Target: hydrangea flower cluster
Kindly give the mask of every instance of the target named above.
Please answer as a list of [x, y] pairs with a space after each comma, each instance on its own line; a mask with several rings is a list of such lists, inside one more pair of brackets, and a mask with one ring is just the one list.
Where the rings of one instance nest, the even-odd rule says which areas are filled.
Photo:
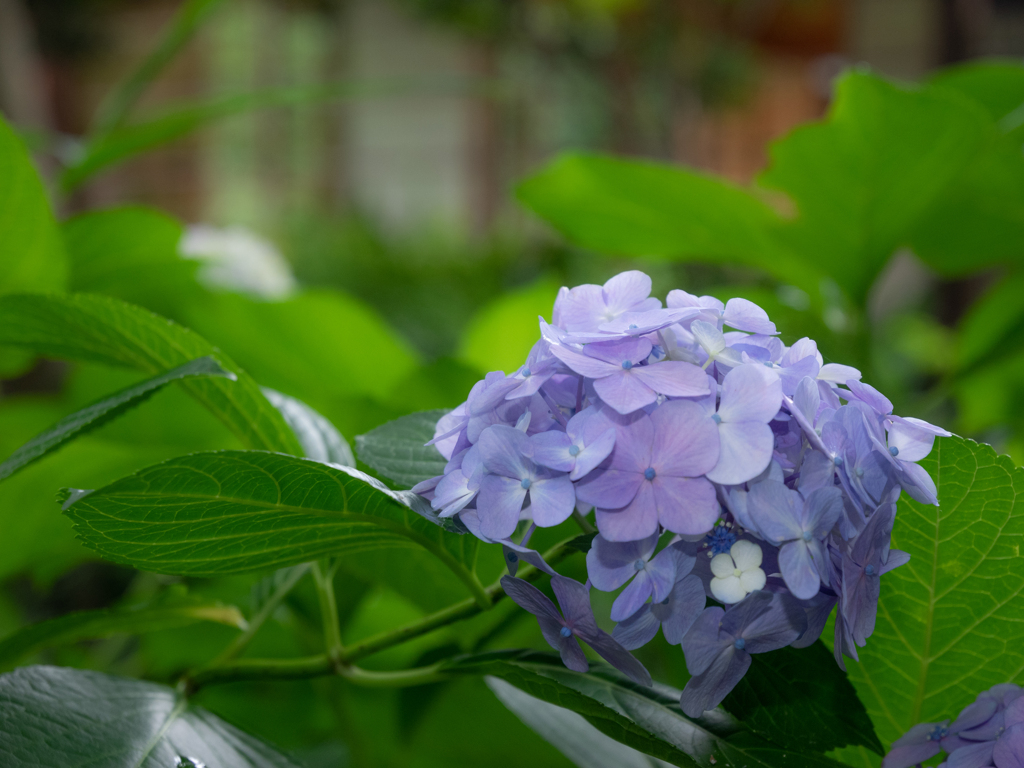
[[[504, 545], [511, 575], [502, 578], [508, 596], [539, 618], [545, 636], [571, 669], [587, 669], [577, 638], [638, 682], [649, 683], [649, 674], [628, 654], [662, 632], [669, 643], [682, 646], [691, 675], [680, 702], [687, 715], [697, 716], [719, 704], [750, 667], [751, 654], [814, 643], [835, 607], [835, 655], [840, 667], [873, 632], [881, 577], [910, 558], [889, 546], [897, 499], [903, 489], [920, 502], [937, 504], [935, 484], [916, 462], [928, 454], [936, 436], [950, 433], [920, 420], [893, 415], [892, 404], [852, 367], [825, 362], [811, 338], [785, 346], [765, 311], [744, 298], [726, 302], [673, 290], [664, 305], [651, 296], [651, 278], [630, 270], [603, 284], [560, 289], [550, 324], [540, 319], [541, 336], [522, 368], [510, 375], [493, 371], [471, 389], [467, 401], [440, 419], [432, 442], [448, 461], [444, 474], [416, 486], [442, 517], [457, 517], [476, 537]], [[513, 576], [520, 559], [555, 573], [527, 543], [535, 527], [553, 527], [593, 509], [598, 531], [588, 555], [586, 585], [553, 575], [562, 614], [538, 591]], [[588, 591], [622, 589], [610, 612], [617, 625], [610, 636], [596, 629]], [[526, 520], [525, 534], [516, 542], [512, 538]]]
[[892, 749], [883, 761], [882, 768], [910, 768], [944, 752], [948, 758], [939, 768], [1024, 768], [1024, 689], [1011, 683], [997, 685], [980, 694], [974, 702], [963, 709], [957, 719], [951, 723], [948, 719], [935, 723], [923, 723], [916, 726], [892, 745]]

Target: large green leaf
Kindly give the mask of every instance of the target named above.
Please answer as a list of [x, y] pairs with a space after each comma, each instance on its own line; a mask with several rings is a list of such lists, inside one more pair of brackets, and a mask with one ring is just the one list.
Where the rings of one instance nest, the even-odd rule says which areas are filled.
[[974, 700], [979, 692], [997, 683], [1024, 682], [1024, 647], [1019, 641], [1024, 615], [1024, 570], [1021, 555], [1024, 544], [1024, 504], [1017, 504], [1024, 489], [1024, 471], [986, 445], [956, 437], [938, 439], [931, 455], [921, 462], [936, 482], [941, 506], [925, 505], [903, 498], [898, 508], [893, 544], [911, 554], [910, 563], [884, 576], [876, 630], [859, 654], [861, 662], [848, 664], [850, 677], [874, 721], [884, 743], [890, 743], [916, 723], [946, 719]]
[[863, 745], [882, 755], [882, 748], [868, 715], [846, 675], [837, 665], [832, 654], [820, 641], [807, 648], [797, 649], [789, 647], [766, 654], [753, 654], [751, 669], [723, 702], [723, 707], [754, 732], [781, 746], [797, 750], [808, 749], [823, 753], [849, 745]]
[[281, 414], [300, 442], [305, 457], [318, 461], [355, 467], [355, 459], [350, 446], [329, 420], [301, 401], [268, 388], [262, 388], [262, 392], [268, 400]]
[[447, 411], [438, 409], [406, 415], [379, 427], [364, 435], [357, 436], [356, 443], [359, 460], [387, 478], [402, 486], [410, 488], [420, 482], [444, 473], [447, 461], [435, 446], [424, 445], [433, 438], [437, 422]]
[[59, 233], [45, 190], [27, 151], [10, 126], [0, 116], [0, 294], [14, 291], [63, 289], [66, 273], [66, 265]]
[[0, 677], [0, 751], [8, 768], [115, 766], [119, 768], [165, 768], [202, 763], [213, 768], [301, 768], [299, 764], [202, 709], [190, 705], [186, 699], [171, 688], [141, 681], [119, 678], [92, 671], [43, 666], [21, 668]]
[[43, 295], [13, 295], [0, 298], [0, 344], [26, 348], [48, 356], [132, 367], [154, 375], [199, 357], [213, 355], [224, 368], [237, 376], [237, 382], [219, 378], [207, 378], [183, 381], [182, 386], [215, 414], [247, 445], [253, 448], [280, 451], [297, 455], [301, 450], [296, 438], [281, 415], [265, 398], [254, 381], [224, 355], [195, 333], [140, 308], [107, 297], [88, 295], [57, 296]]
[[190, 625], [199, 622], [214, 622], [238, 628], [245, 628], [245, 620], [237, 608], [214, 602], [181, 599], [134, 607], [75, 612], [25, 627], [0, 641], [0, 664], [5, 666], [43, 648], [66, 644], [88, 639], [103, 638], [118, 634], [139, 634]]
[[447, 668], [451, 671], [490, 675], [501, 679], [537, 698], [580, 714], [604, 734], [626, 745], [671, 764], [688, 768], [711, 768], [716, 765], [750, 768], [838, 768], [840, 764], [822, 755], [782, 747], [761, 739], [729, 715], [717, 710], [697, 720], [688, 719], [679, 708], [680, 691], [657, 683], [651, 688], [638, 685], [616, 671], [603, 665], [593, 665], [589, 673], [574, 672], [565, 668], [555, 655], [512, 651], [487, 654], [454, 660]]
[[929, 79], [931, 85], [952, 90], [970, 98], [984, 108], [994, 120], [1001, 121], [1024, 104], [1024, 67], [1017, 59], [974, 61], [940, 70]]
[[0, 465], [0, 480], [7, 478], [27, 465], [56, 450], [66, 443], [103, 425], [149, 398], [169, 383], [191, 377], [217, 376], [235, 380], [235, 375], [224, 369], [213, 357], [208, 356], [197, 359], [152, 378], [127, 388], [65, 417], [48, 429], [17, 449], [14, 454]]
[[781, 227], [778, 234], [795, 251], [822, 264], [844, 290], [860, 304], [878, 272], [897, 248], [909, 245], [909, 230], [997, 133], [990, 117], [979, 107], [964, 97], [940, 89], [904, 89], [869, 74], [852, 72], [841, 79], [827, 120], [801, 127], [770, 147], [771, 164], [759, 181], [788, 195], [797, 206], [797, 218]]
[[210, 575], [274, 569], [344, 552], [406, 543], [422, 546], [446, 563], [468, 586], [480, 587], [473, 573], [477, 543], [475, 537], [455, 535], [425, 515], [430, 513], [413, 494], [394, 492], [357, 470], [279, 454], [251, 451], [226, 451], [193, 454], [150, 467], [98, 490], [73, 493], [64, 507], [81, 539], [104, 557], [145, 570], [174, 574]]

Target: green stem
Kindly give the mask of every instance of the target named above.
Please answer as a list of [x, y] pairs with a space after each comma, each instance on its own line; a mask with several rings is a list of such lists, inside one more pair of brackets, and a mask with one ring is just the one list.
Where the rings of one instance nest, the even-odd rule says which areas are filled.
[[235, 638], [213, 662], [213, 666], [224, 664], [240, 655], [249, 644], [256, 633], [303, 576], [308, 572], [310, 565], [305, 564], [294, 568], [249, 622], [245, 630]]
[[341, 660], [344, 652], [340, 631], [340, 624], [337, 609], [337, 602], [335, 597], [333, 581], [336, 568], [327, 561], [321, 561], [313, 564], [313, 573], [317, 589], [323, 626], [326, 653], [329, 657], [337, 662]]
[[587, 520], [586, 516], [582, 514], [579, 510], [574, 510], [572, 514], [573, 519], [585, 534], [597, 533], [597, 529]]
[[379, 672], [364, 669], [351, 665], [339, 665], [325, 653], [314, 656], [290, 659], [241, 660], [215, 667], [209, 667], [192, 674], [184, 680], [185, 691], [191, 695], [201, 688], [211, 685], [242, 681], [263, 681], [304, 679], [335, 674], [363, 687], [407, 687], [437, 682], [448, 677], [439, 664], [405, 670]]

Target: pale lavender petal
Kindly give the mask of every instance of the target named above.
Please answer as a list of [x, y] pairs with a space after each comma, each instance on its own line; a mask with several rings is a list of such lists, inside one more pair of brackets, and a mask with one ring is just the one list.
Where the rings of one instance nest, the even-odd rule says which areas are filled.
[[684, 535], [696, 535], [709, 532], [722, 512], [714, 487], [704, 477], [686, 478], [658, 475], [653, 483], [646, 483], [653, 487], [658, 520], [667, 530]]
[[646, 539], [624, 542], [610, 542], [600, 535], [595, 537], [586, 558], [588, 575], [594, 587], [602, 591], [612, 591], [619, 588], [638, 572], [635, 565], [638, 560], [645, 562], [649, 559], [657, 544], [658, 536], [654, 534]]
[[615, 334], [627, 334], [631, 336], [638, 336], [654, 332], [676, 323], [696, 317], [700, 313], [700, 309], [692, 308], [662, 309], [658, 308], [644, 311], [628, 311], [621, 314], [614, 320], [599, 325], [599, 331]]
[[634, 369], [625, 370], [620, 367], [610, 374], [594, 381], [594, 388], [601, 400], [621, 414], [629, 414], [655, 402], [657, 398], [657, 393], [634, 374]]
[[650, 482], [642, 482], [634, 500], [622, 509], [611, 510], [598, 507], [595, 514], [597, 526], [602, 536], [611, 541], [628, 541], [645, 538], [655, 533], [658, 529], [658, 514]]
[[943, 721], [943, 724], [923, 723], [915, 726], [903, 736], [893, 743], [892, 747], [882, 763], [882, 768], [910, 768], [929, 759], [942, 751], [938, 741], [930, 738], [936, 727], [947, 725], [949, 721]]
[[952, 733], [956, 733], [978, 727], [988, 721], [996, 712], [999, 707], [997, 700], [983, 695], [963, 709], [956, 719], [949, 728]]
[[754, 303], [739, 297], [728, 300], [722, 318], [725, 325], [744, 331], [761, 334], [777, 334], [777, 330], [775, 324], [771, 322], [766, 312]]
[[528, 438], [522, 431], [503, 425], [494, 425], [481, 432], [478, 442], [479, 453], [484, 465], [489, 472], [511, 478], [522, 479], [530, 474], [530, 468], [523, 454], [527, 450]]
[[540, 527], [552, 527], [565, 521], [573, 513], [575, 506], [575, 493], [573, 484], [567, 475], [562, 474], [551, 478], [535, 479], [529, 489], [530, 504], [534, 522]]
[[554, 430], [534, 434], [529, 440], [527, 448], [527, 456], [537, 464], [562, 472], [570, 472], [576, 466], [576, 457], [570, 454], [570, 449], [573, 444], [567, 434]]
[[886, 415], [891, 414], [893, 410], [893, 406], [892, 402], [873, 387], [856, 379], [852, 379], [844, 383], [849, 389], [853, 396], [870, 407], [879, 415]]
[[[616, 424], [616, 445], [611, 457], [611, 469], [643, 473], [651, 464], [654, 435], [654, 424], [646, 413], [622, 416], [610, 408], [607, 412], [622, 421]], [[604, 417], [604, 409], [601, 416]]]
[[625, 507], [633, 501], [641, 485], [645, 481], [642, 473], [621, 471], [613, 469], [607, 469], [592, 473], [576, 484], [576, 497], [585, 503], [610, 509], [617, 509]]
[[814, 357], [806, 357], [788, 366], [773, 369], [779, 376], [781, 380], [783, 393], [789, 396], [793, 396], [804, 379], [808, 378], [813, 382], [819, 371], [819, 365]]
[[[719, 444], [718, 427], [701, 406], [694, 402], [675, 400], [666, 402], [654, 410], [650, 416], [654, 429], [651, 464], [659, 475], [669, 475], [677, 477], [697, 477], [711, 470], [718, 462]], [[702, 374], [705, 384], [707, 380]]]
[[481, 532], [489, 538], [494, 540], [507, 538], [515, 531], [526, 495], [526, 491], [517, 480], [497, 475], [487, 475], [482, 481], [477, 503], [477, 510], [480, 521]]
[[621, 366], [591, 357], [562, 346], [552, 346], [552, 353], [565, 363], [570, 369], [581, 375], [591, 378], [599, 378], [615, 372]]
[[609, 342], [587, 344], [583, 350], [582, 354], [618, 367], [622, 367], [622, 363], [628, 361], [633, 365], [637, 365], [650, 356], [652, 349], [652, 344], [647, 338], [628, 338]]
[[682, 638], [681, 642], [688, 670], [691, 675], [697, 675], [707, 670], [718, 656], [728, 647], [733, 646], [734, 638], [720, 632], [721, 622], [726, 612], [720, 607], [714, 606], [705, 609]]
[[[807, 619], [806, 614], [795, 600], [787, 594], [772, 593], [768, 610], [761, 613], [743, 627], [740, 633], [745, 640], [746, 650], [750, 653], [761, 653], [779, 649], [791, 644], [804, 634], [807, 628]], [[723, 621], [723, 629], [728, 630], [729, 618], [728, 613]], [[769, 593], [752, 593], [752, 596]]]
[[851, 380], [860, 380], [862, 375], [860, 371], [849, 366], [831, 363], [823, 365], [818, 375], [818, 379], [825, 382], [837, 384], [846, 384]]
[[901, 423], [906, 425], [910, 428], [914, 428], [936, 436], [942, 436], [947, 437], [952, 436], [952, 433], [942, 428], [920, 419], [912, 417], [903, 417], [891, 416], [890, 420], [896, 423]]
[[652, 685], [652, 680], [649, 673], [641, 663], [610, 635], [598, 629], [594, 635], [587, 637], [581, 636], [595, 651], [611, 665], [637, 683], [648, 687]]
[[701, 717], [705, 711], [716, 708], [743, 677], [751, 664], [750, 655], [729, 645], [714, 661], [706, 671], [688, 681], [681, 696], [680, 703], [684, 713], [690, 717]]
[[814, 643], [820, 638], [830, 616], [838, 600], [837, 596], [821, 593], [803, 604], [807, 617], [807, 629], [802, 636], [791, 644], [793, 648], [803, 648], [808, 647]]
[[669, 308], [684, 307], [696, 307], [707, 311], [716, 317], [720, 316], [724, 308], [724, 304], [717, 298], [710, 296], [705, 296], [697, 297], [696, 295], [690, 294], [680, 289], [673, 289], [667, 296], [666, 303]]
[[803, 600], [809, 600], [820, 591], [821, 580], [812, 560], [808, 545], [802, 540], [788, 542], [782, 546], [779, 555], [779, 563], [782, 575], [787, 587], [796, 598]]
[[632, 581], [619, 595], [614, 601], [611, 609], [610, 618], [617, 622], [622, 621], [636, 613], [652, 594], [653, 582], [646, 570], [640, 570]]
[[[612, 637], [627, 650], [634, 650], [645, 645], [655, 637], [661, 623], [654, 615], [649, 604], [644, 606], [636, 613], [617, 625], [612, 632]], [[703, 588], [700, 594], [703, 598]]]
[[461, 469], [456, 469], [444, 477], [437, 487], [431, 506], [438, 511], [440, 517], [451, 517], [466, 507], [477, 496], [477, 490], [472, 490], [468, 487], [468, 483]]
[[[677, 580], [692, 569], [692, 562], [686, 562], [689, 558], [682, 552], [672, 547], [668, 547], [660, 552], [657, 556], [647, 563], [646, 572], [652, 582], [652, 599], [658, 604], [668, 598]], [[677, 573], [676, 564], [680, 560], [684, 561], [686, 569], [683, 573]]]
[[588, 587], [572, 579], [562, 576], [554, 576], [551, 580], [551, 585], [568, 626], [581, 634], [595, 632], [597, 628], [590, 602], [590, 591]]
[[822, 362], [818, 353], [816, 342], [807, 337], [803, 337], [793, 344], [784, 354], [780, 362], [784, 365], [789, 365], [808, 356], [814, 357], [820, 363]]
[[820, 396], [817, 384], [812, 378], [806, 377], [800, 381], [793, 396], [794, 405], [803, 419], [801, 425], [805, 430], [813, 430], [820, 404]]
[[774, 434], [767, 424], [751, 422], [733, 423], [723, 423], [719, 425], [720, 454], [716, 466], [706, 474], [710, 481], [724, 485], [736, 485], [751, 480], [767, 468], [772, 458], [774, 445]]
[[573, 288], [564, 293], [560, 293], [557, 301], [558, 309], [558, 325], [568, 330], [593, 330], [606, 310], [604, 294], [601, 286], [590, 284], [584, 284]]
[[723, 352], [726, 347], [726, 341], [724, 335], [718, 326], [700, 319], [691, 323], [690, 330], [696, 342], [711, 356], [715, 356]]
[[557, 574], [537, 551], [516, 544], [510, 540], [503, 540], [501, 543], [503, 547], [503, 552], [510, 575], [514, 576], [521, 561], [525, 561], [542, 571], [552, 576]]
[[781, 384], [777, 375], [763, 365], [745, 364], [737, 367], [726, 375], [722, 384], [722, 395], [718, 413], [723, 423], [748, 422], [759, 422], [767, 424], [779, 411], [782, 400]]
[[934, 482], [925, 469], [916, 464], [908, 462], [900, 462], [900, 468], [905, 475], [900, 481], [903, 488], [912, 498], [921, 503], [938, 505], [937, 490]]
[[538, 617], [546, 617], [561, 622], [561, 617], [551, 600], [537, 588], [528, 582], [511, 576], [502, 576], [500, 582], [504, 591], [517, 605]]
[[670, 596], [668, 605], [656, 604], [651, 609], [656, 617], [661, 616], [661, 609], [669, 608], [668, 615], [662, 618], [662, 628], [666, 641], [672, 645], [679, 645], [691, 627], [702, 613], [706, 605], [706, 595], [702, 580], [693, 573], [676, 583]]
[[910, 554], [904, 551], [893, 549], [889, 551], [888, 558], [885, 563], [881, 572], [883, 574], [888, 572], [909, 562], [911, 558]]
[[900, 460], [914, 462], [919, 461], [927, 456], [931, 451], [936, 436], [905, 421], [901, 421], [890, 424], [888, 430], [888, 444], [891, 452], [894, 447], [897, 451], [896, 455]]
[[994, 753], [995, 742], [983, 742], [961, 747], [948, 756], [946, 763], [947, 768], [985, 768], [993, 765], [992, 761]]
[[611, 454], [616, 442], [616, 430], [608, 429], [594, 440], [583, 447], [575, 458], [575, 465], [569, 475], [571, 480], [575, 481], [588, 474]]
[[583, 651], [580, 647], [575, 635], [571, 635], [568, 637], [559, 636], [556, 647], [559, 651], [562, 662], [569, 669], [574, 671], [583, 673], [589, 671], [589, 664]]
[[648, 300], [652, 287], [651, 278], [643, 272], [636, 270], [629, 270], [621, 273], [609, 279], [603, 286], [602, 293], [605, 305], [610, 313], [618, 314], [633, 309]]
[[706, 373], [697, 366], [687, 362], [673, 361], [666, 361], [633, 368], [631, 373], [656, 392], [673, 397], [700, 397], [709, 393]]
[[783, 542], [798, 539], [802, 536], [803, 530], [800, 524], [799, 511], [803, 503], [798, 493], [790, 490], [782, 483], [771, 479], [752, 485], [747, 496], [747, 512], [756, 529], [769, 541], [777, 546]]
[[803, 529], [812, 531], [815, 537], [820, 540], [825, 538], [835, 525], [843, 511], [843, 505], [842, 492], [837, 488], [819, 488], [807, 495], [804, 505]]
[[1024, 724], [1016, 724], [1009, 728], [1001, 735], [994, 748], [994, 755], [995, 765], [999, 768], [1024, 768]]

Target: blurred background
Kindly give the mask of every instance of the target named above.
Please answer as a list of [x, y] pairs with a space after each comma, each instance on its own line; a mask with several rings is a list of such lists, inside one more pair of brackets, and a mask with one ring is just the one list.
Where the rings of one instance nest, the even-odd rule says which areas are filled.
[[[826, 359], [857, 365], [905, 414], [927, 418], [1024, 460], [1024, 416], [1014, 404], [1024, 385], [1021, 332], [983, 378], [957, 379], [953, 350], [970, 308], [1006, 274], [996, 267], [940, 277], [907, 250], [891, 254], [861, 302], [825, 284], [823, 305], [755, 266], [618, 257], [571, 245], [516, 201], [515, 185], [564, 150], [598, 151], [681, 164], [745, 185], [756, 184], [771, 142], [828, 112], [836, 75], [853, 66], [913, 84], [944, 66], [986, 57], [1024, 58], [1024, 0], [231, 0], [183, 3], [167, 0], [0, 0], [0, 110], [28, 144], [49, 187], [71, 260], [68, 286], [134, 302], [191, 327], [227, 352], [262, 383], [303, 399], [332, 420], [349, 439], [411, 410], [456, 406], [483, 372], [521, 366], [560, 285], [603, 281], [625, 268], [651, 273], [658, 297], [673, 289], [752, 298], [768, 310], [788, 344], [805, 334], [817, 339]], [[251, 579], [175, 580], [97, 563], [77, 544], [51, 499], [60, 486], [93, 488], [155, 461], [196, 450], [236, 446], [233, 438], [181, 392], [167, 390], [129, 416], [0, 485], [0, 633], [68, 611], [139, 602], [174, 587], [249, 607]], [[563, 757], [520, 724], [477, 680], [398, 692], [349, 690], [337, 679], [266, 686], [238, 684], [203, 692], [201, 704], [319, 766], [477, 765], [477, 754], [503, 754], [506, 765], [568, 765]], [[6, 455], [57, 418], [139, 376], [93, 364], [69, 366], [0, 349], [0, 447]], [[461, 586], [425, 559], [386, 551], [345, 563], [338, 587], [347, 634], [361, 637], [462, 598]], [[216, 652], [233, 630], [205, 626], [47, 650], [39, 659], [167, 680]], [[429, 661], [450, 648], [538, 645], [534, 625], [498, 616], [381, 656], [380, 667]], [[298, 589], [254, 648], [257, 656], [305, 652], [316, 643], [316, 595]], [[643, 660], [664, 680], [683, 674], [680, 653], [654, 647]]]

